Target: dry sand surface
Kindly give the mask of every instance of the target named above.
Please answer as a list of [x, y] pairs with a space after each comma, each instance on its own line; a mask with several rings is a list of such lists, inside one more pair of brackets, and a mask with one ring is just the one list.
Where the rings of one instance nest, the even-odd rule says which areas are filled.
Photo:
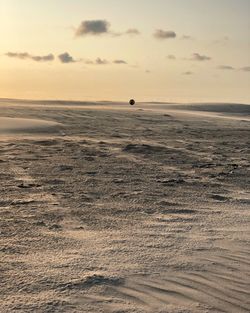
[[13, 101], [5, 99], [0, 101], [0, 201], [1, 223], [0, 228], [1, 252], [0, 285], [1, 291], [0, 312], [60, 312], [167, 313], [229, 312], [242, 313], [250, 312], [250, 211], [249, 172], [250, 106], [221, 104], [185, 105], [150, 103], [139, 104], [133, 107], [120, 103], [84, 103]]
[[16, 132], [22, 130], [32, 130], [36, 132], [38, 130], [48, 130], [48, 128], [59, 125], [58, 124], [58, 123], [47, 121], [36, 119], [15, 118], [1, 117], [0, 118], [0, 134], [7, 133]]

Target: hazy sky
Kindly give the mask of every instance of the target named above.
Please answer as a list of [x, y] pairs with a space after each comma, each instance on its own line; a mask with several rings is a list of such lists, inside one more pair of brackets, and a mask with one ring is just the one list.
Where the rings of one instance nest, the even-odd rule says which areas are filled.
[[101, 100], [124, 100], [135, 98], [139, 101], [151, 100], [164, 101], [222, 101], [250, 103], [250, 0], [76, 0], [0, 0], [0, 36], [1, 40], [0, 53], [0, 97], [44, 99]]

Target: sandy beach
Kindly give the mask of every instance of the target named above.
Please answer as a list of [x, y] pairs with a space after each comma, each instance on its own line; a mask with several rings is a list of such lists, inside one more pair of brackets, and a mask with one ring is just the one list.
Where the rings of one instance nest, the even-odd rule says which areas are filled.
[[125, 103], [106, 102], [28, 101], [1, 99], [0, 104], [0, 246], [1, 264], [0, 279], [1, 297], [0, 302], [1, 312], [56, 312], [169, 313], [245, 313], [250, 312], [250, 194], [249, 189], [250, 167], [250, 105], [238, 104], [188, 104], [140, 103], [133, 107]]

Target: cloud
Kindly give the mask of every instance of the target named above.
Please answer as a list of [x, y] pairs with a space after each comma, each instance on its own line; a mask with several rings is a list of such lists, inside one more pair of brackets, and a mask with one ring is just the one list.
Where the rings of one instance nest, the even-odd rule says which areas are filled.
[[86, 59], [88, 60], [84, 60], [85, 65], [86, 64], [91, 65], [95, 64], [92, 60]]
[[86, 20], [81, 22], [81, 23], [75, 31], [76, 38], [77, 37], [82, 37], [91, 35], [94, 36], [100, 36], [106, 34], [106, 35], [110, 35], [114, 37], [119, 37], [124, 35], [128, 35], [133, 36], [140, 35], [140, 31], [138, 29], [134, 28], [129, 28], [127, 31], [123, 32], [113, 31], [109, 29], [111, 25], [108, 21], [104, 19], [103, 20], [99, 19], [101, 20]]
[[124, 32], [117, 32], [111, 31], [108, 33], [114, 37], [120, 37], [126, 35], [128, 35], [132, 37], [133, 36], [137, 36], [141, 34], [139, 30], [135, 28], [131, 28], [126, 31]]
[[192, 37], [188, 35], [184, 35], [180, 38], [183, 40], [193, 40], [193, 37]]
[[63, 63], [72, 63], [76, 62], [71, 55], [67, 52], [63, 53], [59, 55], [58, 56], [59, 60]]
[[187, 71], [182, 74], [184, 75], [193, 75], [193, 72], [189, 71]]
[[118, 32], [111, 31], [110, 34], [111, 35], [114, 37], [120, 37], [124, 35], [126, 33]]
[[105, 34], [109, 33], [110, 24], [108, 21], [104, 20], [84, 20], [86, 21], [82, 21], [80, 25], [77, 29], [75, 34], [76, 34], [77, 37], [80, 37], [88, 35], [92, 35], [96, 36]]
[[107, 60], [99, 58], [97, 58], [95, 62], [96, 65], [105, 65], [109, 63]]
[[25, 53], [19, 53], [9, 52], [5, 54], [7, 56], [13, 58], [26, 59], [30, 58], [30, 55], [28, 53], [24, 52]]
[[228, 36], [225, 36], [223, 37], [213, 41], [214, 44], [223, 44], [227, 43], [230, 39]]
[[241, 70], [246, 72], [250, 72], [250, 66], [244, 66], [246, 67], [242, 67]]
[[43, 56], [32, 55], [26, 52], [22, 53], [19, 53], [9, 52], [5, 54], [5, 55], [12, 58], [17, 58], [22, 60], [29, 59], [38, 62], [44, 62], [53, 61], [55, 59], [53, 54], [50, 54]]
[[40, 56], [32, 56], [31, 58], [35, 61], [40, 62], [53, 61], [55, 58], [53, 54], [48, 54], [50, 55]]
[[[106, 65], [111, 63], [111, 62], [109, 62], [108, 60], [100, 58], [99, 56], [97, 59], [93, 61], [88, 59], [85, 60], [84, 63], [90, 65]], [[113, 63], [116, 64], [127, 64], [127, 62], [123, 60], [119, 59], [117, 59], [112, 62]]]
[[171, 54], [166, 57], [170, 60], [176, 60], [176, 59], [175, 55], [174, 55]]
[[128, 63], [124, 60], [118, 59], [116, 60], [114, 60], [113, 63], [116, 64], [126, 64]]
[[194, 53], [192, 56], [191, 60], [198, 61], [207, 61], [211, 60], [211, 57], [205, 55], [201, 55], [198, 53]]
[[233, 70], [235, 69], [231, 66], [227, 65], [221, 65], [217, 67], [218, 69], [223, 70]]
[[176, 38], [177, 35], [176, 34], [174, 31], [166, 31], [159, 29], [158, 30], [157, 29], [153, 35], [155, 38], [160, 39], [172, 39]]
[[132, 35], [140, 35], [140, 31], [138, 29], [134, 28], [131, 28], [127, 30], [125, 34]]

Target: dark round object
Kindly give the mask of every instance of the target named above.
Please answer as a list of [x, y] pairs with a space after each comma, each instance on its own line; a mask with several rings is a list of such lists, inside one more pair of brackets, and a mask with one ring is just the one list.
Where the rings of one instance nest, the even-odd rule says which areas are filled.
[[129, 102], [130, 105], [135, 105], [135, 100], [133, 99], [132, 98]]

